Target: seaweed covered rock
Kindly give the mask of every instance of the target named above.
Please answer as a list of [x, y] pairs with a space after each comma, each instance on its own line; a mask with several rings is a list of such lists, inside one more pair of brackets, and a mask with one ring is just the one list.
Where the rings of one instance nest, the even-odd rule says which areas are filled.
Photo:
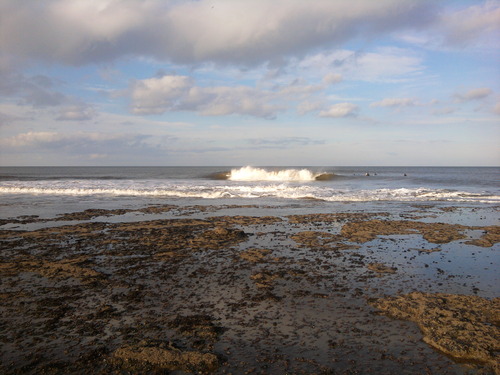
[[398, 268], [393, 267], [380, 263], [371, 263], [366, 267], [370, 270], [375, 272], [379, 274], [396, 273], [397, 269]]
[[359, 222], [350, 222], [344, 225], [341, 230], [341, 235], [354, 242], [364, 243], [372, 240], [381, 235], [397, 235], [420, 234], [429, 242], [438, 244], [443, 243], [447, 243], [466, 238], [463, 233], [468, 227], [453, 224], [439, 223], [428, 223], [399, 220], [370, 220]]
[[219, 226], [211, 230], [207, 230], [202, 233], [194, 238], [190, 240], [190, 244], [193, 248], [200, 249], [220, 249], [229, 246], [235, 245], [247, 239], [247, 234], [242, 230], [226, 228]]
[[219, 364], [217, 356], [211, 353], [203, 353], [195, 351], [184, 351], [174, 348], [164, 348], [152, 346], [128, 346], [117, 349], [114, 353], [114, 357], [123, 361], [125, 365], [139, 371], [144, 366], [152, 366], [157, 368], [170, 370], [174, 371], [177, 370], [195, 372], [211, 372], [216, 370]]
[[440, 293], [434, 294], [429, 294], [418, 292], [396, 297], [390, 297], [377, 300], [371, 304], [393, 318], [415, 321], [419, 326], [424, 336], [423, 340], [430, 345], [442, 352], [460, 361], [475, 363], [481, 363], [492, 369], [496, 374], [500, 373], [499, 357], [498, 353], [500, 349], [500, 297], [490, 300], [475, 296], [444, 294]]

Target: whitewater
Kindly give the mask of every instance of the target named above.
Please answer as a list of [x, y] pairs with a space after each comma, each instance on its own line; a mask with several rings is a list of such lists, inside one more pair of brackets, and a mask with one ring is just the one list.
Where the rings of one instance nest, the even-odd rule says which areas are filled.
[[227, 174], [227, 179], [233, 181], [268, 181], [291, 182], [293, 181], [298, 182], [307, 182], [332, 179], [335, 175], [332, 173], [315, 173], [307, 169], [293, 169], [271, 170], [267, 170], [263, 168], [257, 168], [248, 166], [237, 169], [233, 169]]
[[430, 201], [435, 202], [470, 202], [486, 204], [500, 204], [500, 192], [498, 186], [499, 168], [376, 167], [334, 167], [310, 168], [258, 167], [246, 166], [227, 169], [219, 167], [44, 167], [19, 168], [7, 167], [0, 168], [0, 200], [5, 201], [27, 202], [43, 199], [63, 199], [71, 197], [90, 197], [99, 200], [121, 197], [131, 199], [149, 198], [164, 199], [240, 200], [266, 203], [304, 200], [330, 202], [412, 202]]

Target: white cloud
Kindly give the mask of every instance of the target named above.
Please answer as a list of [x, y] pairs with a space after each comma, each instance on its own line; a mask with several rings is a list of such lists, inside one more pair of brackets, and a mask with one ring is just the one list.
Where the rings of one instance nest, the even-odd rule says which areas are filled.
[[247, 139], [247, 142], [252, 145], [259, 149], [262, 148], [285, 148], [297, 146], [316, 145], [325, 143], [325, 140], [315, 140], [308, 137], [277, 137], [273, 138], [255, 138]]
[[418, 105], [415, 99], [409, 98], [386, 98], [381, 101], [371, 103], [370, 106], [373, 107], [406, 107]]
[[165, 157], [168, 152], [167, 148], [172, 146], [178, 138], [169, 136], [154, 137], [150, 135], [127, 133], [77, 132], [71, 133], [40, 131], [29, 131], [0, 139], [1, 150], [7, 154], [35, 154], [49, 158], [55, 155], [60, 159], [59, 164], [78, 159], [80, 164], [79, 156], [84, 160], [95, 159], [96, 155], [109, 155], [117, 160], [136, 155], [144, 159], [154, 156]]
[[392, 47], [380, 48], [373, 52], [361, 53], [356, 59], [353, 65], [346, 67], [349, 73], [349, 78], [354, 79], [368, 81], [381, 81], [396, 82], [409, 79], [410, 78], [415, 79], [423, 71], [424, 67], [422, 61], [422, 57], [410, 50]]
[[125, 133], [79, 132], [71, 133], [40, 131], [30, 131], [7, 137], [0, 138], [0, 154], [3, 162], [11, 164], [18, 160], [24, 160], [24, 165], [42, 164], [47, 163], [61, 165], [83, 165], [98, 162], [117, 164], [152, 163], [167, 159], [171, 149], [178, 143], [178, 138], [165, 135], [161, 136], [155, 136], [143, 134]]
[[0, 49], [6, 53], [31, 59], [39, 59], [77, 65], [93, 62], [109, 61], [123, 56], [138, 55], [176, 62], [193, 63], [210, 61], [248, 65], [277, 60], [290, 56], [300, 56], [320, 46], [334, 46], [361, 36], [369, 38], [392, 31], [427, 25], [434, 16], [434, 7], [430, 1], [395, 0], [374, 1], [370, 0], [319, 0], [312, 2], [297, 0], [252, 0], [186, 1], [182, 2], [157, 0], [142, 1], [124, 0], [46, 0], [35, 4], [29, 1], [1, 1], [0, 6], [0, 22], [3, 34], [10, 36], [0, 40]]
[[432, 111], [432, 114], [435, 115], [447, 115], [456, 112], [456, 108], [449, 107], [445, 107], [443, 108], [437, 109]]
[[0, 140], [1, 144], [7, 147], [22, 147], [38, 145], [44, 145], [48, 147], [54, 146], [58, 144], [73, 145], [80, 143], [93, 142], [98, 143], [114, 141], [136, 142], [143, 139], [145, 136], [125, 134], [95, 133], [97, 132], [89, 133], [79, 132], [75, 133], [45, 132], [31, 132], [21, 133], [11, 137], [4, 138]]
[[169, 75], [161, 77], [151, 78], [132, 82], [128, 93], [131, 101], [131, 111], [136, 114], [144, 115], [153, 114], [159, 114], [171, 111], [192, 111], [205, 116], [221, 116], [234, 114], [247, 115], [264, 118], [274, 118], [280, 111], [284, 111], [298, 101], [306, 100], [311, 95], [325, 88], [320, 85], [309, 85], [300, 80], [284, 85], [275, 86], [267, 89], [245, 86], [200, 86], [186, 76], [178, 76]]
[[233, 87], [224, 86], [208, 87], [195, 86], [194, 82], [187, 76], [170, 76], [157, 77], [134, 82], [130, 91], [132, 112], [136, 114], [158, 114], [170, 111], [177, 111], [181, 110], [194, 111], [204, 115], [212, 116], [234, 114], [243, 114], [261, 117], [273, 117], [279, 109], [277, 106], [269, 104], [265, 97], [270, 98], [270, 93], [261, 92], [253, 88], [243, 86]]
[[0, 127], [5, 126], [21, 119], [21, 117], [5, 113], [1, 112], [0, 113]]
[[493, 109], [493, 113], [498, 114], [496, 115], [500, 115], [500, 101], [498, 102], [497, 102]]
[[465, 46], [477, 41], [482, 38], [491, 38], [498, 49], [498, 37], [500, 37], [500, 3], [497, 1], [487, 1], [478, 5], [474, 5], [443, 16], [441, 23], [444, 30], [445, 42], [452, 45]]
[[60, 83], [44, 75], [29, 76], [9, 70], [0, 70], [0, 95], [9, 98], [19, 98], [23, 103], [38, 107], [57, 106], [68, 102], [71, 98], [53, 89]]
[[359, 109], [357, 105], [350, 103], [345, 102], [343, 103], [338, 103], [331, 106], [327, 109], [319, 113], [319, 117], [327, 117], [338, 118], [342, 117], [355, 116], [358, 110]]
[[395, 33], [394, 37], [399, 40], [422, 47], [433, 49], [465, 48], [469, 51], [476, 51], [480, 49], [491, 51], [499, 48], [498, 41], [500, 37], [500, 2], [497, 0], [488, 0], [479, 4], [475, 4], [467, 7], [460, 6], [459, 1], [457, 6], [450, 1], [451, 6], [441, 9], [438, 16], [425, 28], [416, 28], [413, 30]]
[[316, 92], [323, 90], [325, 87], [322, 85], [311, 85], [307, 84], [304, 80], [299, 80], [297, 79], [292, 82], [284, 86], [280, 86], [276, 87], [274, 91], [280, 96], [286, 97], [286, 96], [294, 98], [300, 98], [300, 97], [304, 98]]
[[323, 82], [327, 84], [335, 84], [340, 82], [344, 79], [343, 78], [341, 74], [333, 73], [327, 73], [323, 78]]
[[317, 111], [323, 108], [325, 103], [321, 102], [316, 102], [306, 101], [301, 103], [300, 103], [297, 108], [297, 113], [300, 115], [304, 115], [311, 112]]
[[411, 50], [393, 47], [376, 48], [374, 51], [364, 52], [348, 50], [336, 50], [327, 52], [323, 52], [308, 56], [300, 61], [293, 61], [290, 63], [291, 69], [297, 68], [297, 74], [306, 76], [311, 75], [322, 75], [329, 78], [333, 78], [336, 76], [329, 76], [330, 72], [334, 70], [341, 73], [342, 79], [358, 81], [379, 82], [398, 82], [418, 78], [425, 68], [422, 56]]
[[195, 110], [204, 115], [213, 116], [217, 116], [235, 114], [240, 114], [266, 118], [273, 118], [282, 108], [275, 104], [268, 104], [272, 98], [272, 94], [268, 92], [242, 86], [234, 87], [223, 87], [211, 87], [209, 88], [195, 87], [191, 90], [187, 99], [182, 108]]
[[179, 99], [187, 95], [193, 84], [188, 76], [179, 76], [167, 75], [159, 78], [153, 78], [135, 81], [132, 84], [131, 90], [132, 108], [132, 112], [136, 114], [159, 114], [176, 107], [179, 103]]
[[29, 132], [27, 133], [22, 133], [15, 136], [6, 138], [0, 139], [0, 143], [5, 147], [23, 147], [36, 144], [45, 143], [51, 143], [56, 142], [62, 139], [62, 135], [55, 132]]
[[[74, 97], [55, 90], [65, 85], [60, 81], [44, 75], [38, 75], [30, 76], [10, 70], [5, 70], [0, 72], [0, 97], [5, 97], [6, 102], [15, 103], [19, 111], [22, 107], [24, 111], [24, 117], [27, 111], [37, 111], [39, 115], [46, 110], [56, 115], [55, 119], [61, 121], [80, 121], [89, 120], [95, 117], [96, 113], [93, 107]], [[21, 119], [19, 115], [13, 118]]]
[[469, 91], [462, 93], [458, 93], [454, 95], [457, 101], [462, 102], [466, 101], [479, 100], [483, 99], [487, 97], [492, 94], [493, 91], [489, 88], [485, 87], [481, 88], [470, 89]]
[[96, 113], [92, 107], [84, 105], [74, 105], [72, 106], [68, 106], [61, 109], [58, 116], [55, 120], [62, 121], [83, 121], [90, 120], [95, 117]]

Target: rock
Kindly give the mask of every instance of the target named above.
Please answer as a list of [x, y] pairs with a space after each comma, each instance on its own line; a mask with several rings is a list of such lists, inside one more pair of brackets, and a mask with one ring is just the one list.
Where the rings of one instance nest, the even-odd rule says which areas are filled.
[[433, 294], [416, 292], [405, 295], [380, 299], [371, 302], [373, 306], [381, 310], [386, 314], [392, 317], [417, 322], [424, 336], [424, 341], [440, 351], [460, 361], [473, 363], [477, 362], [485, 364], [491, 368], [496, 374], [500, 373], [499, 359], [500, 338], [500, 297], [490, 300], [475, 296], [458, 295], [437, 293]]
[[390, 267], [384, 264], [380, 263], [371, 263], [366, 267], [371, 270], [378, 273], [396, 273], [397, 269], [398, 268], [392, 267]]
[[437, 252], [441, 251], [441, 248], [434, 248], [430, 249], [422, 248], [412, 248], [408, 250], [410, 250], [419, 251], [417, 252], [424, 253], [429, 253]]
[[265, 259], [265, 258], [271, 251], [272, 250], [264, 249], [250, 249], [240, 253], [240, 258], [253, 263], [259, 262]]
[[348, 245], [341, 242], [346, 239], [341, 236], [329, 233], [320, 231], [303, 231], [295, 234], [291, 236], [292, 239], [303, 247], [313, 248], [317, 249], [326, 250], [335, 250], [356, 249], [360, 246], [352, 245]]
[[219, 335], [223, 332], [223, 328], [215, 325], [211, 316], [198, 314], [196, 315], [191, 315], [187, 316], [179, 315], [169, 324], [170, 327], [178, 330], [182, 335], [194, 337], [196, 339], [201, 339], [213, 342], [217, 340]]
[[64, 279], [72, 277], [73, 278], [78, 279], [83, 283], [91, 283], [96, 280], [101, 280], [105, 278], [105, 275], [90, 268], [83, 266], [88, 263], [88, 257], [80, 257], [62, 260], [57, 262], [53, 262], [41, 260], [31, 260], [14, 263], [3, 263], [0, 267], [0, 273], [7, 275], [13, 275], [22, 272], [31, 272], [39, 274], [50, 279]]
[[490, 226], [488, 227], [484, 227], [484, 232], [481, 238], [472, 240], [465, 243], [469, 244], [482, 247], [491, 247], [496, 243], [500, 242], [500, 226]]
[[217, 356], [210, 353], [204, 353], [192, 351], [182, 351], [175, 349], [166, 349], [154, 347], [128, 346], [117, 349], [114, 353], [113, 356], [126, 362], [133, 361], [146, 363], [160, 368], [169, 370], [196, 371], [207, 371], [211, 372], [216, 370], [219, 364]]
[[370, 220], [361, 222], [350, 222], [345, 224], [341, 230], [341, 235], [353, 242], [365, 243], [372, 240], [381, 235], [400, 235], [420, 233], [428, 242], [435, 243], [449, 243], [449, 242], [462, 239], [466, 237], [462, 232], [470, 228], [461, 225], [441, 223], [429, 223], [399, 220]]
[[203, 232], [194, 238], [190, 240], [190, 244], [193, 248], [206, 249], [214, 249], [214, 250], [229, 246], [234, 245], [246, 239], [247, 235], [244, 231], [235, 229], [229, 229], [222, 227], [217, 227], [212, 230], [207, 230]]
[[279, 274], [271, 273], [267, 271], [263, 271], [258, 273], [251, 276], [250, 278], [254, 281], [257, 288], [272, 288], [273, 286], [273, 281], [276, 279], [281, 277]]

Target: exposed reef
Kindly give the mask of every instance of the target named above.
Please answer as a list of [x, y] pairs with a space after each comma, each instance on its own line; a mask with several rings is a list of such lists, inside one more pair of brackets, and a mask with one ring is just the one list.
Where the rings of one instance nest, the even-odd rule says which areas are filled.
[[[269, 216], [271, 208], [265, 207], [261, 216], [245, 214], [255, 206], [165, 206], [114, 210], [93, 209], [43, 219], [31, 216], [4, 221], [8, 229], [0, 230], [0, 373], [5, 374], [51, 374], [84, 373], [93, 374], [164, 373], [263, 373], [284, 374], [425, 373], [454, 374], [465, 370], [475, 374], [498, 373], [499, 298], [495, 298], [492, 275], [500, 234], [498, 225], [468, 226], [451, 223], [402, 220], [385, 212], [348, 212]], [[437, 214], [435, 209], [418, 206], [421, 217]], [[460, 215], [460, 208], [441, 211], [443, 215]], [[238, 214], [227, 215], [230, 207]]]
[[387, 315], [398, 319], [411, 320], [418, 324], [424, 336], [424, 341], [444, 353], [460, 361], [485, 364], [496, 374], [500, 374], [500, 357], [498, 353], [500, 349], [500, 298], [489, 300], [475, 296], [441, 294], [430, 294], [415, 292], [406, 295], [384, 298], [372, 302], [373, 306], [381, 310]]

